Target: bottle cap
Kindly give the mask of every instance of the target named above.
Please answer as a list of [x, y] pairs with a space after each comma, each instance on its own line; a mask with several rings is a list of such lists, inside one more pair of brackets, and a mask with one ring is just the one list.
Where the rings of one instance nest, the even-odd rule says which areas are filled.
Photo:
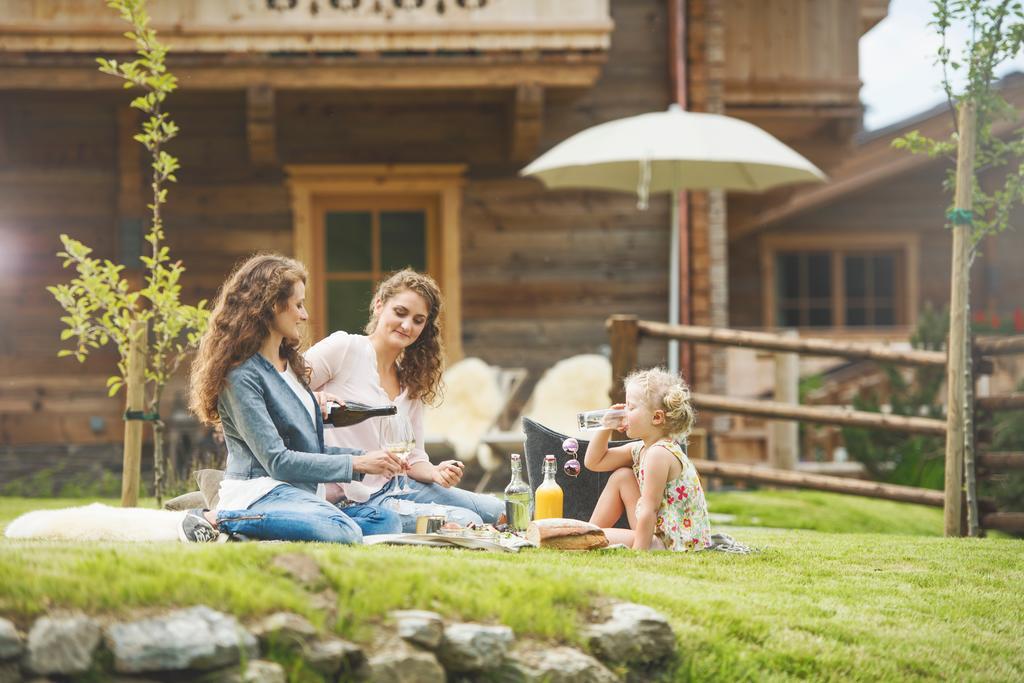
[[555, 462], [556, 460], [555, 456], [552, 454], [548, 454], [546, 455], [545, 456], [545, 462]]
[[517, 460], [521, 459], [521, 455], [517, 453], [511, 453], [510, 455], [510, 459], [513, 460]]

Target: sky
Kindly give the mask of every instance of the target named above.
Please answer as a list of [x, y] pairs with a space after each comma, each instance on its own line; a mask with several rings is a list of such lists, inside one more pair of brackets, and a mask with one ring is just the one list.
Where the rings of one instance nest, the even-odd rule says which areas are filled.
[[[932, 14], [931, 0], [890, 0], [888, 17], [863, 36], [860, 42], [860, 76], [863, 83], [861, 98], [866, 107], [865, 128], [871, 130], [881, 128], [928, 109], [945, 100], [941, 85], [941, 68], [934, 64], [940, 40], [934, 28], [928, 25]], [[1013, 71], [1024, 71], [1024, 55], [1018, 55], [1014, 60], [1005, 62], [996, 73], [997, 77]], [[964, 45], [970, 36], [966, 27], [956, 27], [949, 45]], [[954, 58], [960, 52], [954, 49]]]

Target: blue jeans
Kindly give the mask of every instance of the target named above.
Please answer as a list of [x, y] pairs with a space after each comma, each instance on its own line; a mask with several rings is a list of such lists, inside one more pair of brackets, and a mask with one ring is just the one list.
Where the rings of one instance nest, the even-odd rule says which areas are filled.
[[[389, 511], [397, 512], [401, 520], [402, 532], [415, 533], [417, 517], [424, 515], [444, 515], [448, 521], [456, 522], [463, 526], [470, 524], [495, 524], [505, 511], [504, 502], [500, 499], [490, 495], [476, 493], [453, 487], [446, 488], [438, 484], [425, 484], [408, 477], [408, 484], [415, 492], [407, 494], [397, 494], [393, 492], [398, 485], [398, 477], [392, 479], [370, 497], [366, 505]], [[344, 507], [346, 513], [353, 507]]]
[[265, 540], [306, 541], [342, 543], [361, 543], [363, 535], [399, 533], [402, 527], [398, 514], [388, 509], [369, 505], [354, 505], [340, 510], [314, 494], [282, 483], [244, 510], [217, 511], [218, 528], [225, 532]]

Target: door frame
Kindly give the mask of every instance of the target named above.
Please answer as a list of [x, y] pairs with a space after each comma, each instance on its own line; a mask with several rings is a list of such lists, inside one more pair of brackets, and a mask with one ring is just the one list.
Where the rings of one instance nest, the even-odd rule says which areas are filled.
[[317, 241], [323, 230], [322, 209], [339, 202], [347, 202], [370, 196], [391, 195], [436, 198], [437, 244], [428, 244], [428, 264], [444, 295], [444, 311], [442, 315], [442, 334], [449, 364], [462, 358], [461, 309], [461, 253], [460, 248], [462, 192], [466, 167], [462, 164], [438, 164], [434, 165], [286, 165], [287, 185], [291, 196], [293, 220], [293, 254], [309, 268], [309, 291], [313, 293], [309, 328], [313, 342], [326, 335], [326, 318], [323, 255]]

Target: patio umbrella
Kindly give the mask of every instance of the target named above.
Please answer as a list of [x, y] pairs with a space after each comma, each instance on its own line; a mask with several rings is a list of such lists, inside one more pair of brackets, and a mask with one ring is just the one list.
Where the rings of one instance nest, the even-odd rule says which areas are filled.
[[[563, 141], [521, 170], [520, 175], [537, 177], [549, 188], [581, 188], [636, 192], [640, 209], [646, 209], [650, 192], [670, 192], [672, 197], [672, 242], [670, 258], [670, 323], [678, 324], [679, 254], [677, 220], [679, 191], [714, 189], [757, 192], [792, 183], [825, 181], [825, 175], [809, 161], [765, 131], [750, 123], [722, 115], [684, 111], [675, 103], [667, 111], [644, 114], [603, 123], [580, 132]], [[677, 370], [675, 352], [670, 352], [670, 367]]]

